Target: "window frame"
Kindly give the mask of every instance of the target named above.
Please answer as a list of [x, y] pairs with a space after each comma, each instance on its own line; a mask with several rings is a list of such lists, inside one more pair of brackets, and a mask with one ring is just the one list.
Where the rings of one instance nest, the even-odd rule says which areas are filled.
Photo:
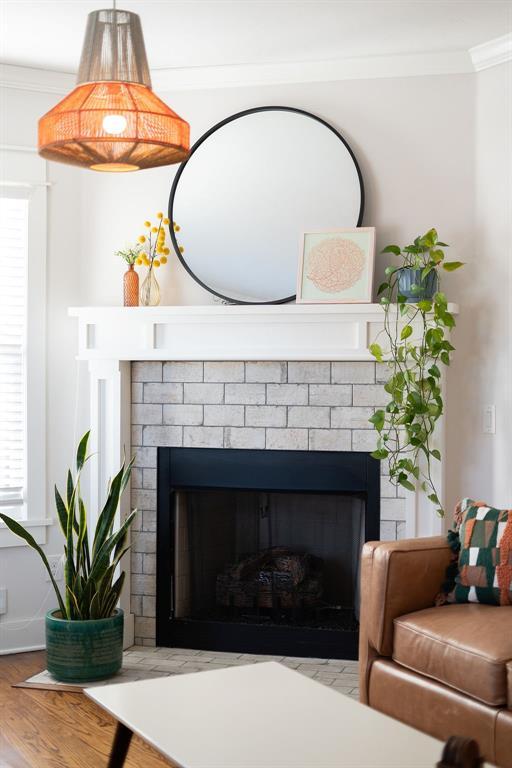
[[[10, 188], [28, 199], [28, 218], [26, 338], [25, 376], [26, 380], [25, 404], [26, 408], [25, 430], [26, 452], [26, 488], [22, 504], [1, 505], [0, 510], [14, 517], [32, 534], [39, 544], [46, 543], [46, 528], [54, 521], [46, 515], [46, 265], [47, 243], [47, 191], [46, 162], [39, 157], [35, 149], [0, 144], [2, 159], [2, 172], [0, 182], [3, 194], [7, 196]], [[26, 543], [15, 537], [0, 521], [0, 547], [22, 546]]]

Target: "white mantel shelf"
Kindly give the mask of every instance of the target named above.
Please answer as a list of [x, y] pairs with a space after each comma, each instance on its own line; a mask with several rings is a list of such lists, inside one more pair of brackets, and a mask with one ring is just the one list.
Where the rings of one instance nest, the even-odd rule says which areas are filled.
[[[313, 305], [286, 304], [282, 305], [236, 305], [127, 307], [72, 307], [68, 314], [79, 318], [79, 359], [88, 360], [310, 360], [373, 360], [367, 348], [383, 328], [383, 308], [378, 304], [347, 304]], [[458, 314], [458, 306], [453, 304], [448, 306], [452, 313]]]

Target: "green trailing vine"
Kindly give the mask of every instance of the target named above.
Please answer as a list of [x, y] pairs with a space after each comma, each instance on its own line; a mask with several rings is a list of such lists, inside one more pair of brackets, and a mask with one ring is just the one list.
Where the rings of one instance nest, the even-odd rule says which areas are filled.
[[[432, 475], [433, 461], [442, 461], [440, 451], [432, 445], [437, 422], [442, 415], [444, 407], [441, 384], [443, 366], [449, 366], [454, 347], [447, 337], [455, 326], [455, 319], [449, 311], [446, 296], [439, 289], [439, 268], [452, 272], [464, 264], [458, 261], [445, 261], [444, 249], [449, 245], [438, 240], [437, 230], [432, 229], [403, 248], [390, 244], [381, 253], [390, 253], [403, 259], [401, 266], [388, 266], [385, 271], [386, 281], [379, 286], [378, 293], [384, 312], [384, 328], [382, 332], [386, 338], [384, 348], [377, 342], [368, 347], [378, 363], [387, 366], [389, 374], [384, 387], [390, 399], [384, 409], [378, 409], [370, 419], [378, 433], [377, 449], [372, 453], [373, 458], [389, 461], [390, 481], [412, 491], [419, 485], [436, 508], [437, 513], [441, 516], [445, 514]], [[412, 285], [412, 291], [418, 295], [418, 300], [411, 303], [399, 291], [399, 280], [402, 269], [421, 270], [420, 282]], [[434, 271], [436, 275], [437, 290], [431, 299], [420, 298], [424, 290], [425, 280]]]

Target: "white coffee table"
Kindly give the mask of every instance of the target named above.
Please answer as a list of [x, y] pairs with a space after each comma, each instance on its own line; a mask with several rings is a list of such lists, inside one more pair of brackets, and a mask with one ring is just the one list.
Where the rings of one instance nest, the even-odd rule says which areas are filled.
[[110, 768], [123, 766], [132, 734], [136, 733], [163, 755], [183, 768], [343, 768], [434, 768], [441, 757], [442, 743], [369, 708], [276, 662], [265, 663], [89, 689], [84, 692], [119, 722], [109, 764]]

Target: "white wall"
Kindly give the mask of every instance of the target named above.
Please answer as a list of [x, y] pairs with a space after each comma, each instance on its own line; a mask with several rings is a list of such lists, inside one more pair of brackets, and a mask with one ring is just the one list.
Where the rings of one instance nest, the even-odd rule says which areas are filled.
[[[354, 149], [363, 171], [367, 200], [364, 224], [377, 226], [378, 249], [390, 242], [404, 243], [434, 225], [452, 247], [450, 256], [467, 262], [465, 269], [446, 277], [445, 289], [450, 299], [461, 303], [461, 313], [454, 339], [458, 355], [448, 378], [447, 506], [450, 510], [458, 496], [469, 494], [510, 506], [510, 447], [507, 443], [506, 398], [510, 391], [511, 349], [506, 350], [506, 325], [510, 320], [510, 228], [510, 176], [507, 194], [507, 151], [510, 159], [510, 125], [506, 125], [506, 100], [499, 95], [511, 73], [506, 65], [477, 74], [451, 75], [274, 86], [161, 94], [171, 106], [191, 123], [193, 141], [222, 117], [249, 107], [273, 104], [296, 106], [317, 114], [339, 128]], [[70, 304], [121, 304], [124, 263], [112, 253], [138, 236], [143, 220], [166, 208], [174, 171], [173, 167], [120, 175], [97, 174], [50, 163], [50, 208], [48, 262], [47, 441], [48, 513], [53, 515], [52, 482], [61, 483], [73, 450], [76, 376], [76, 327], [65, 311]], [[41, 605], [49, 589], [36, 555], [24, 547], [0, 551], [0, 584], [9, 589], [9, 612], [0, 618], [0, 650], [43, 642], [42, 623], [37, 621], [21, 632], [7, 632], [7, 624], [29, 618], [55, 603], [51, 596]], [[3, 132], [0, 142], [34, 146], [36, 119], [59, 99], [54, 95], [4, 89], [2, 96]], [[159, 273], [164, 303], [210, 304], [214, 298], [194, 283], [174, 257]], [[479, 410], [483, 402], [497, 403], [497, 436], [482, 436]], [[86, 423], [86, 373], [81, 369], [79, 429]], [[49, 531], [47, 554], [60, 553], [61, 537], [55, 529]], [[377, 281], [388, 262], [378, 256]]]
[[[462, 311], [456, 335], [457, 353], [449, 379], [448, 442], [447, 480], [450, 503], [463, 494], [498, 506], [511, 508], [512, 501], [512, 291], [512, 62], [479, 72], [474, 76], [475, 88], [474, 188], [475, 216], [466, 220], [466, 247], [458, 255], [468, 264], [453, 276], [458, 283], [457, 295]], [[494, 404], [496, 408], [496, 435], [482, 434], [482, 413], [484, 404]]]
[[[54, 517], [53, 482], [64, 485], [66, 470], [73, 450], [76, 376], [76, 331], [73, 321], [67, 317], [67, 306], [79, 301], [79, 237], [81, 189], [79, 182], [81, 172], [63, 165], [49, 164], [48, 179], [51, 183], [48, 194], [47, 297], [46, 404], [47, 448], [47, 474], [46, 517]], [[10, 648], [28, 648], [42, 643], [44, 636], [43, 618], [45, 610], [54, 607], [55, 601], [38, 555], [27, 547], [0, 548], [0, 585], [7, 588], [8, 613], [0, 617], [0, 652]], [[3, 88], [0, 94], [0, 144], [35, 147], [37, 143], [37, 118], [55, 104], [55, 95]], [[62, 550], [62, 538], [56, 526], [48, 527], [47, 555], [60, 554]], [[42, 508], [38, 516], [45, 516]]]
[[[215, 123], [228, 115], [250, 107], [274, 104], [299, 107], [319, 115], [339, 129], [352, 146], [361, 165], [367, 197], [364, 225], [377, 225], [378, 247], [396, 240], [405, 241], [436, 224], [447, 241], [455, 244], [459, 253], [465, 253], [472, 239], [466, 225], [473, 220], [474, 75], [452, 75], [289, 85], [180, 92], [162, 95], [172, 108], [190, 122], [193, 142]], [[86, 248], [86, 256], [81, 262], [84, 303], [109, 305], [120, 302], [123, 263], [111, 256], [115, 250], [141, 233], [142, 222], [157, 211], [167, 209], [170, 187], [176, 169], [172, 166], [133, 174], [109, 175], [88, 173], [84, 178], [84, 208], [82, 240]], [[157, 273], [162, 286], [162, 303], [211, 303], [214, 298], [193, 282], [175, 258]], [[386, 263], [382, 256], [377, 262], [380, 277]], [[431, 116], [423, 117], [433, 104], [437, 105]]]

